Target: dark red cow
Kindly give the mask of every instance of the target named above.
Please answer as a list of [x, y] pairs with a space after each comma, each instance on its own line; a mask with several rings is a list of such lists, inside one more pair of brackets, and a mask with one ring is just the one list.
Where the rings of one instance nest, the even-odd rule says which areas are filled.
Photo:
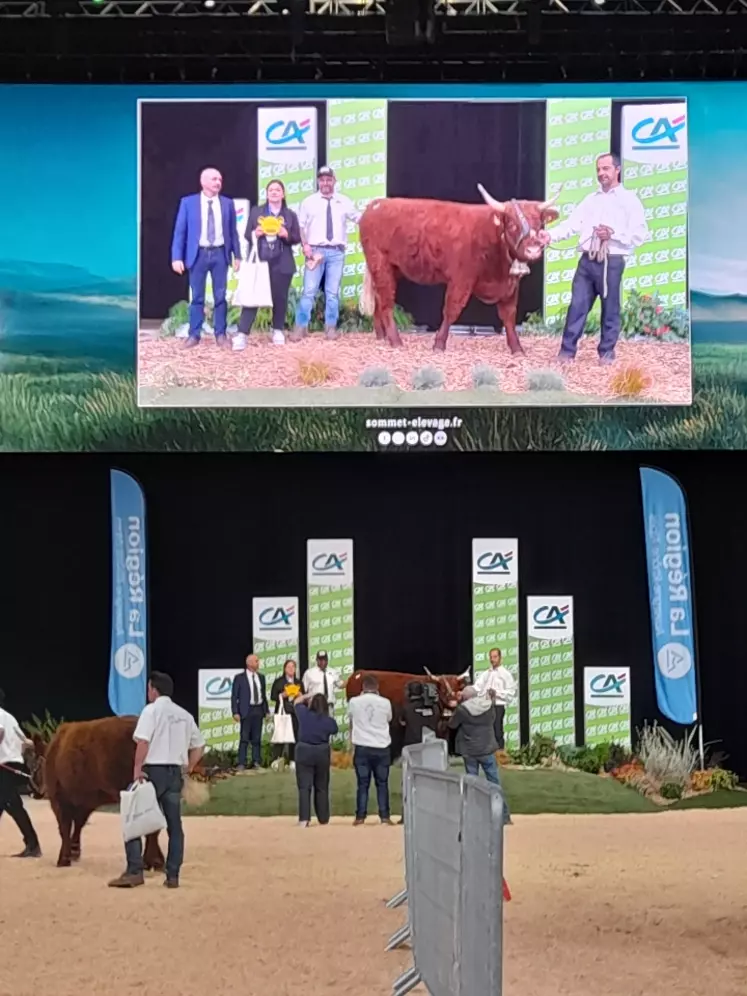
[[559, 215], [552, 201], [521, 201], [498, 202], [478, 184], [485, 205], [420, 199], [390, 198], [374, 200], [366, 208], [360, 221], [360, 239], [367, 265], [361, 309], [373, 313], [376, 336], [394, 346], [402, 345], [394, 321], [393, 312], [398, 279], [403, 277], [417, 284], [446, 285], [442, 322], [435, 337], [434, 350], [445, 351], [450, 328], [455, 323], [473, 295], [485, 303], [497, 305], [498, 317], [505, 327], [508, 347], [513, 354], [524, 352], [515, 331], [520, 277], [529, 271], [528, 264], [541, 259], [543, 247], [538, 234]]
[[[102, 806], [119, 804], [120, 794], [132, 782], [135, 748], [133, 735], [137, 721], [136, 717], [112, 717], [92, 721], [63, 723], [47, 747], [35, 741], [37, 752], [41, 757], [43, 793], [49, 800], [57, 820], [61, 839], [58, 867], [66, 867], [81, 857], [81, 832], [92, 813]], [[162, 870], [166, 863], [158, 842], [158, 833], [145, 838], [144, 865], [147, 870]]]
[[[399, 716], [405, 704], [407, 684], [417, 682], [436, 685], [443, 718], [447, 721], [452, 711], [451, 704], [469, 681], [469, 670], [460, 675], [447, 675], [435, 676], [426, 670], [425, 676], [410, 673], [379, 671], [356, 671], [348, 679], [346, 685], [346, 697], [348, 701], [361, 693], [363, 676], [372, 675], [377, 679], [380, 694], [391, 701], [393, 712], [392, 734], [393, 754], [398, 757], [401, 750], [402, 732], [399, 727]], [[443, 738], [448, 739], [448, 730], [445, 721], [438, 732]]]

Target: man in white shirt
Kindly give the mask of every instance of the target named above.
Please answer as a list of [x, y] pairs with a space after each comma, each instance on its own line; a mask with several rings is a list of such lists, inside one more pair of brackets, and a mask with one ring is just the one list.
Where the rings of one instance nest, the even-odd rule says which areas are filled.
[[[185, 771], [191, 773], [199, 762], [204, 752], [204, 740], [194, 719], [189, 713], [172, 701], [173, 681], [169, 675], [159, 672], [152, 672], [148, 684], [148, 704], [140, 715], [133, 737], [136, 745], [133, 772], [133, 783], [147, 778], [153, 785], [166, 821], [169, 841], [164, 886], [177, 889], [184, 853], [184, 837], [181, 816], [181, 793]], [[139, 838], [125, 844], [127, 867], [123, 875], [109, 883], [112, 888], [132, 888], [144, 884], [142, 843]]]
[[317, 653], [314, 665], [305, 672], [302, 682], [304, 693], [309, 696], [322, 693], [328, 701], [330, 716], [334, 711], [336, 690], [340, 687], [341, 682], [336, 671], [328, 669], [328, 653], [322, 650]]
[[306, 336], [317, 295], [323, 278], [325, 299], [325, 335], [327, 339], [338, 339], [339, 295], [347, 243], [347, 222], [358, 223], [361, 214], [349, 197], [335, 191], [336, 177], [330, 166], [322, 166], [318, 172], [318, 191], [305, 199], [301, 204], [299, 216], [303, 250], [306, 261], [303, 290], [296, 310], [295, 327], [289, 337], [295, 343]]
[[388, 782], [391, 763], [391, 726], [393, 715], [391, 702], [379, 694], [378, 681], [374, 675], [366, 674], [362, 680], [362, 693], [349, 701], [348, 707], [351, 724], [351, 741], [354, 748], [354, 764], [357, 782], [356, 813], [354, 827], [364, 823], [368, 809], [369, 790], [372, 775], [376, 786], [378, 809], [382, 824], [391, 825], [389, 791]]
[[597, 159], [596, 166], [599, 189], [579, 203], [567, 218], [551, 229], [540, 232], [540, 238], [546, 245], [563, 241], [574, 235], [579, 235], [578, 250], [581, 255], [572, 285], [571, 298], [558, 359], [562, 362], [573, 361], [590, 312], [597, 298], [601, 298], [601, 332], [598, 350], [601, 364], [609, 364], [615, 360], [615, 349], [620, 333], [621, 292], [623, 272], [628, 255], [645, 242], [649, 234], [643, 206], [635, 192], [627, 189], [620, 182], [621, 162], [618, 156], [606, 153]]
[[500, 649], [492, 648], [489, 655], [491, 669], [481, 673], [474, 682], [475, 691], [480, 696], [488, 695], [493, 701], [495, 709], [494, 730], [499, 751], [505, 750], [505, 741], [504, 726], [506, 706], [514, 701], [517, 691], [517, 684], [511, 673], [502, 663], [502, 654]]
[[15, 717], [4, 709], [5, 693], [0, 689], [0, 817], [4, 811], [13, 819], [22, 835], [25, 849], [14, 857], [23, 858], [35, 858], [42, 857], [38, 837], [19, 793], [19, 784], [23, 777], [24, 765], [23, 750], [34, 745], [23, 733]]

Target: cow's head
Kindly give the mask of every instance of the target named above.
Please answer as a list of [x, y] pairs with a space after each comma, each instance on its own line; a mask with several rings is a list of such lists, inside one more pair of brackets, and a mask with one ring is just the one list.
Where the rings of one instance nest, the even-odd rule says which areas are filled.
[[495, 225], [501, 230], [512, 259], [525, 263], [535, 262], [541, 258], [544, 246], [539, 233], [550, 223], [559, 217], [559, 211], [553, 206], [559, 197], [560, 191], [550, 200], [542, 202], [513, 200], [506, 202], [499, 202], [488, 193], [482, 185], [478, 183], [478, 190], [488, 206], [493, 209]]
[[442, 710], [445, 715], [450, 715], [453, 710], [453, 702], [458, 700], [459, 694], [468, 683], [470, 679], [470, 674], [469, 669], [459, 676], [449, 675], [442, 675], [438, 676], [434, 675], [425, 667], [425, 672], [429, 679], [437, 685], [440, 703]]

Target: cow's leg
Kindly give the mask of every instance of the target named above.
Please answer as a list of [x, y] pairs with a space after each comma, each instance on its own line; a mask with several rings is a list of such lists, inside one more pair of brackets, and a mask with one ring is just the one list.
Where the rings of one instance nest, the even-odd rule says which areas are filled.
[[73, 817], [73, 827], [70, 845], [70, 850], [71, 860], [75, 862], [79, 861], [81, 856], [81, 836], [82, 830], [90, 818], [91, 812], [84, 809], [75, 809]]
[[445, 351], [450, 329], [457, 320], [466, 306], [472, 293], [472, 287], [448, 285], [445, 296], [441, 325], [438, 330], [434, 341], [433, 350], [440, 352]]
[[61, 841], [61, 846], [56, 867], [68, 867], [72, 864], [71, 843], [71, 835], [73, 819], [73, 810], [69, 807], [57, 801], [53, 801], [51, 805], [57, 820]]
[[165, 868], [165, 857], [159, 846], [159, 834], [155, 833], [147, 836], [145, 839], [145, 844], [143, 861], [144, 869], [150, 871], [162, 872]]
[[509, 301], [499, 303], [497, 307], [499, 317], [505, 327], [507, 345], [512, 355], [520, 355], [524, 353], [516, 331], [516, 320], [518, 301], [518, 286], [517, 291]]
[[383, 259], [378, 259], [376, 265], [374, 282], [375, 290], [375, 300], [374, 323], [377, 338], [384, 339], [393, 347], [398, 347], [402, 345], [402, 341], [394, 321], [394, 312], [397, 284], [397, 274], [395, 268]]

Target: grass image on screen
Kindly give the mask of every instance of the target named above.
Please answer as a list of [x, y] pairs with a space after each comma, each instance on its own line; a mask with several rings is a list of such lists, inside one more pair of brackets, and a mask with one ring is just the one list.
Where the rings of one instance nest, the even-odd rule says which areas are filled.
[[[687, 102], [647, 102], [561, 98], [548, 101], [435, 101], [333, 100], [299, 103], [184, 101], [143, 101], [140, 107], [141, 252], [138, 373], [140, 405], [162, 407], [570, 406], [691, 403], [690, 322], [687, 287]], [[207, 162], [208, 121], [236, 137], [213, 167], [214, 187], [195, 164]], [[242, 217], [248, 198], [251, 206], [242, 248], [231, 236], [235, 213]], [[274, 213], [281, 235], [264, 236], [259, 218]], [[216, 307], [213, 290], [216, 275], [228, 291]], [[666, 184], [647, 182], [664, 168], [673, 173]], [[534, 136], [530, 154], [522, 153], [520, 134]], [[221, 219], [217, 230], [207, 213], [214, 203]], [[187, 272], [171, 273], [176, 258]], [[615, 173], [598, 169], [609, 159]]]

